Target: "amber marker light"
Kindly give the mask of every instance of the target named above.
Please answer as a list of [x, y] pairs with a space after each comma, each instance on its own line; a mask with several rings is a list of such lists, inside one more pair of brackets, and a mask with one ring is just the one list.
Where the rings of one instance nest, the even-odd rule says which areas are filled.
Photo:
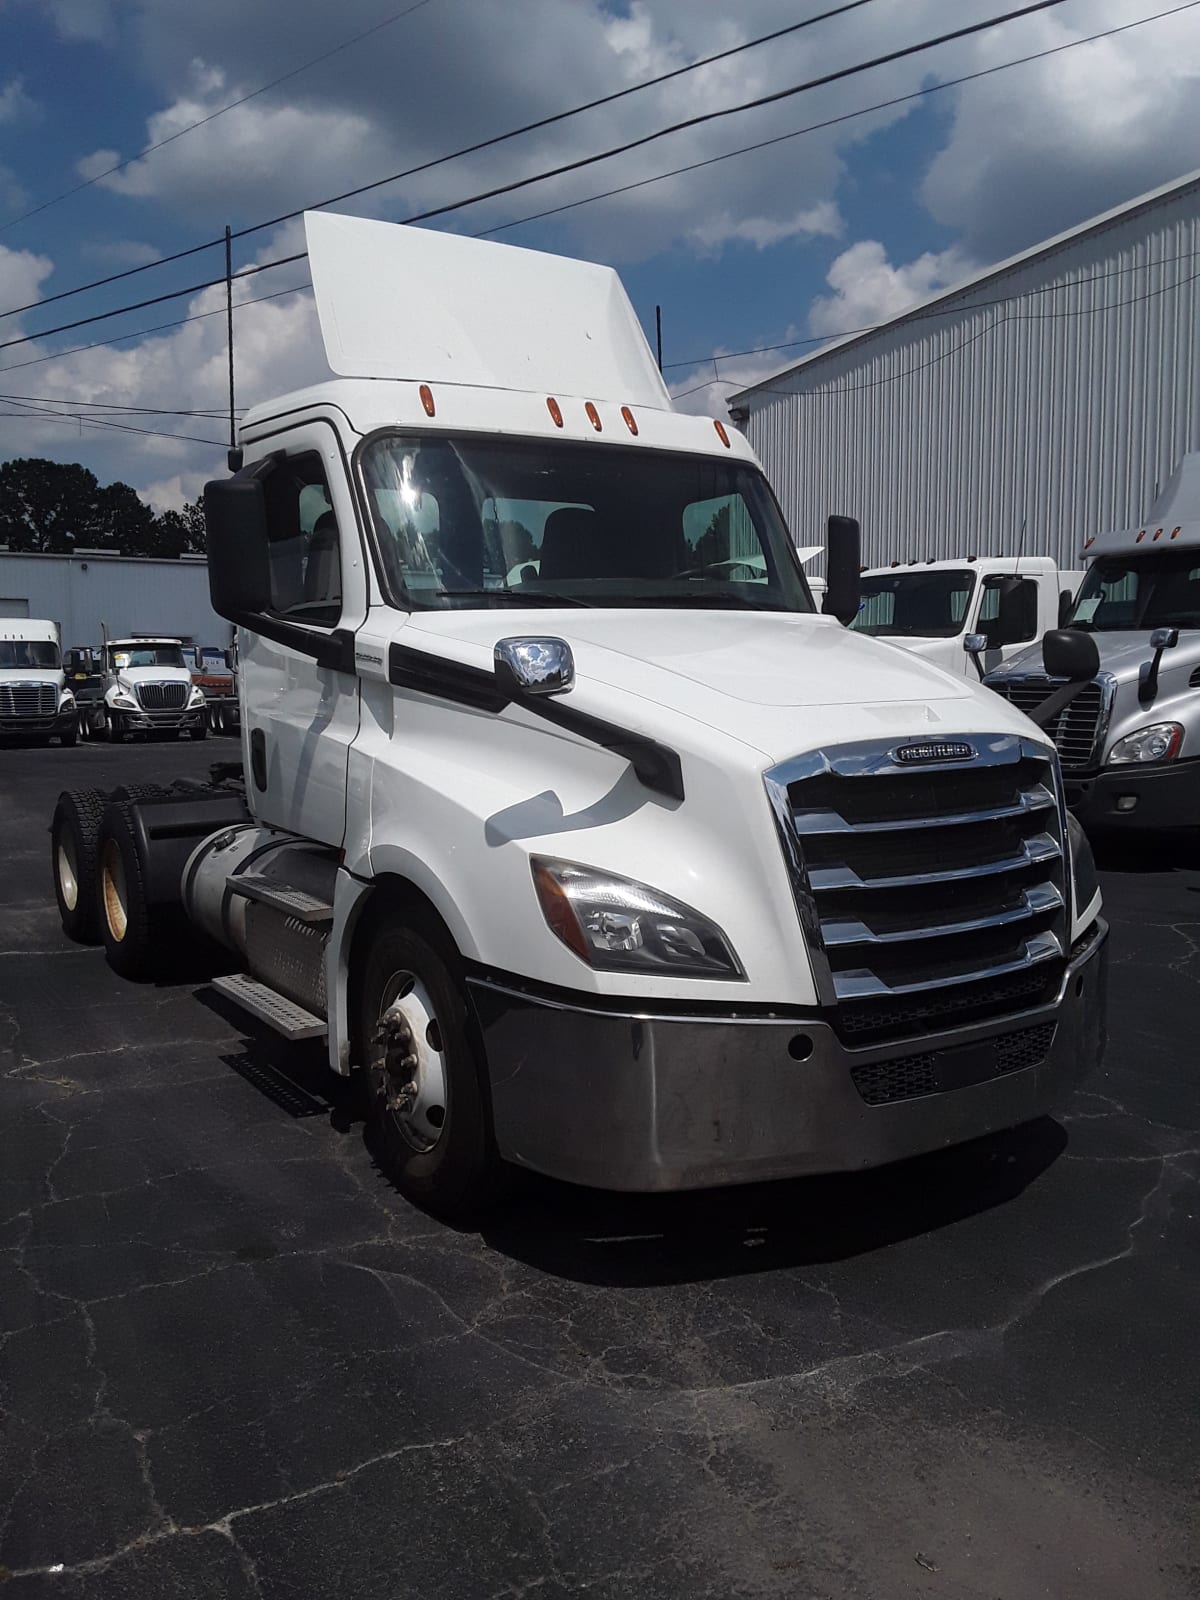
[[556, 427], [560, 428], [564, 427], [562, 411], [556, 399], [552, 397], [547, 397], [547, 407], [552, 420]]
[[638, 436], [639, 429], [636, 419], [631, 409], [628, 405], [621, 406], [621, 415], [626, 425], [630, 432], [634, 437]]
[[426, 415], [432, 418], [435, 414], [435, 403], [430, 386], [422, 383], [419, 388], [419, 396]]
[[730, 448], [730, 440], [726, 429], [720, 420], [714, 419], [714, 426], [717, 433], [723, 444], [726, 448]]
[[585, 411], [588, 419], [596, 432], [602, 432], [602, 422], [596, 406], [591, 401], [585, 402]]

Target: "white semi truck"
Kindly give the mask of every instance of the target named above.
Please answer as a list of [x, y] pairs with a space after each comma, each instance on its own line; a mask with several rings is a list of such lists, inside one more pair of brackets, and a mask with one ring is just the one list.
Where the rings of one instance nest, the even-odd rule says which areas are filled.
[[[251, 408], [227, 478], [205, 487], [213, 606], [238, 627], [244, 772], [215, 768], [211, 787], [62, 795], [52, 831], [58, 904], [69, 933], [100, 938], [119, 973], [142, 976], [165, 947], [164, 918], [227, 948], [238, 971], [215, 980], [224, 996], [288, 1037], [324, 1037], [332, 1071], [364, 1075], [377, 1157], [408, 1197], [448, 1215], [481, 1206], [507, 1163], [602, 1188], [664, 1190], [871, 1167], [1029, 1121], [1060, 1102], [1103, 1051], [1106, 929], [1087, 843], [1066, 817], [1054, 748], [1032, 723], [993, 694], [844, 628], [858, 608], [858, 525], [829, 519], [826, 613], [818, 614], [779, 507], [746, 440], [719, 422], [675, 413], [620, 282], [608, 268], [425, 231], [319, 213], [306, 218], [310, 267], [332, 381]], [[1096, 665], [1086, 638], [1048, 635], [1049, 658], [1082, 684]]]
[[94, 731], [115, 742], [139, 735], [166, 733], [202, 740], [208, 732], [207, 701], [202, 687], [195, 685], [179, 639], [142, 636], [113, 640], [105, 637], [102, 653], [103, 696], [93, 709]]
[[[1098, 669], [1091, 683], [1045, 724], [1059, 752], [1068, 802], [1085, 827], [1096, 829], [1195, 829], [1200, 823], [1200, 455], [1185, 455], [1141, 526], [1099, 534], [1086, 542], [1087, 575], [1065, 620], [1069, 629], [1086, 632], [1098, 649]], [[1024, 651], [987, 676], [988, 685], [1019, 707], [1038, 706], [1055, 687], [1053, 668], [1036, 647]]]
[[1059, 626], [1069, 610], [1083, 571], [1062, 572], [1050, 557], [970, 557], [958, 559], [901, 562], [863, 571], [861, 610], [850, 626], [856, 631], [884, 639], [953, 672], [983, 677]]
[[0, 618], [0, 735], [47, 743], [56, 736], [65, 747], [75, 745], [78, 736], [75, 698], [67, 686], [63, 668], [58, 625], [50, 620], [22, 618]]

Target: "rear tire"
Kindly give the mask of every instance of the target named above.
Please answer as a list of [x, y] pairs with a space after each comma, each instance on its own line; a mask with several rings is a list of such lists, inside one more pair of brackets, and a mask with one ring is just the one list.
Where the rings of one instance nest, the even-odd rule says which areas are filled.
[[133, 800], [113, 800], [105, 809], [100, 826], [97, 848], [96, 876], [100, 931], [109, 965], [121, 976], [138, 981], [154, 977], [160, 969], [164, 948], [161, 927], [147, 896], [146, 874], [132, 820]]
[[471, 1039], [468, 1010], [455, 956], [438, 942], [433, 930], [400, 921], [401, 913], [375, 930], [361, 971], [356, 1020], [369, 1097], [368, 1137], [380, 1167], [410, 1201], [444, 1218], [464, 1218], [485, 1209], [501, 1192], [502, 1169], [496, 1153], [479, 1057]]
[[201, 741], [207, 736], [208, 730], [207, 721], [189, 730], [188, 730], [190, 738], [194, 741]]
[[51, 859], [56, 899], [64, 932], [74, 942], [95, 944], [99, 938], [99, 915], [97, 893], [97, 848], [100, 828], [106, 805], [106, 795], [98, 789], [66, 790], [59, 795], [51, 825]]

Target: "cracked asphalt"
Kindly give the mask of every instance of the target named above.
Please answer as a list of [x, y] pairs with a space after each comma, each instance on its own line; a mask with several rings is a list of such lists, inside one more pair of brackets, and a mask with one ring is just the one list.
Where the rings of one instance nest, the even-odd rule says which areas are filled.
[[47, 826], [58, 789], [200, 773], [232, 745], [0, 750], [0, 1588], [6, 1600], [173, 1600], [177, 1597], [474, 1600], [696, 1597], [804, 1600], [1194, 1600], [1200, 1592], [1197, 1180], [1200, 1175], [1200, 840], [1109, 853], [1103, 876], [1112, 934], [1111, 1042], [1106, 1067], [1059, 1117], [976, 1147], [869, 1175], [688, 1196], [613, 1198], [533, 1180], [483, 1233], [440, 1226], [399, 1199], [371, 1164], [354, 1095], [322, 1069], [321, 1052], [254, 1033], [198, 980], [131, 986], [61, 935], [50, 889]]

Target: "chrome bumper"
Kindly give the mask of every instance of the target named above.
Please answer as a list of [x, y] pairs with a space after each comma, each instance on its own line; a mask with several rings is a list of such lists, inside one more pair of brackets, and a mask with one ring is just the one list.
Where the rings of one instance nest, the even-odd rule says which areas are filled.
[[[949, 1032], [857, 1050], [846, 1050], [827, 1021], [618, 1014], [536, 997], [482, 976], [468, 980], [486, 1052], [497, 1143], [505, 1159], [557, 1178], [608, 1189], [643, 1191], [687, 1189], [873, 1167], [963, 1142], [1034, 1119], [1061, 1104], [1104, 1053], [1108, 927], [1101, 921], [1098, 936], [1069, 966], [1054, 1003]], [[896, 1091], [908, 1096], [869, 1103]]]

